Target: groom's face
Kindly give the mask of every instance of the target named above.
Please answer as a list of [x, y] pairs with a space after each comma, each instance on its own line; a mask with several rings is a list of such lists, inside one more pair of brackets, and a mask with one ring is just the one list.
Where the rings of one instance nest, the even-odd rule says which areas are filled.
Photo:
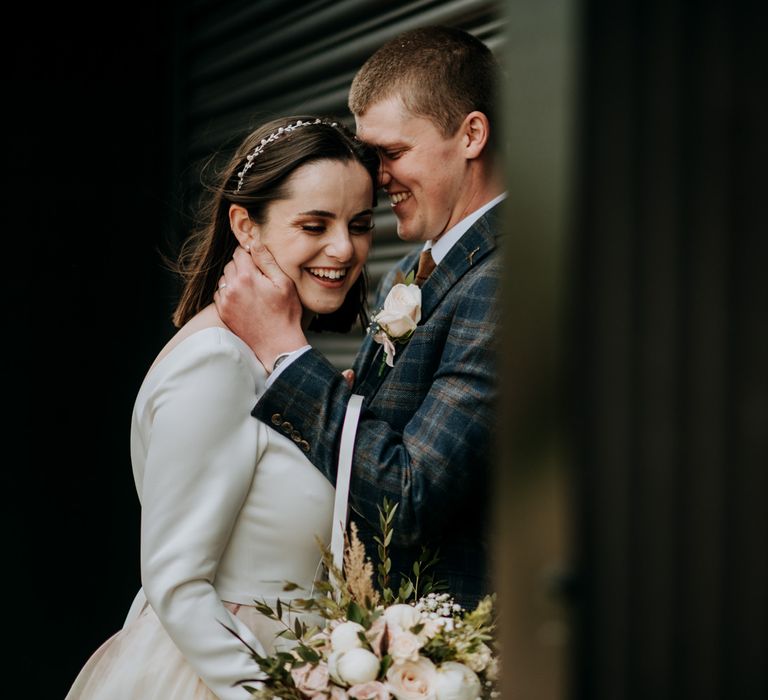
[[467, 163], [462, 147], [462, 131], [446, 138], [430, 119], [411, 114], [396, 96], [373, 104], [361, 115], [356, 116], [357, 137], [378, 149], [381, 158], [380, 185], [387, 194], [398, 222], [398, 235], [401, 239], [414, 242], [436, 239], [463, 218], [463, 193], [467, 171]]

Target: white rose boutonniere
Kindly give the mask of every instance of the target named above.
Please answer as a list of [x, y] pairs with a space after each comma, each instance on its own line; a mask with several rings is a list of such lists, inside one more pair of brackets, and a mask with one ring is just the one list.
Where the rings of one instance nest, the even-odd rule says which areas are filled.
[[386, 365], [394, 367], [393, 359], [396, 353], [395, 344], [404, 344], [409, 340], [421, 318], [421, 289], [415, 284], [408, 282], [406, 277], [406, 282], [393, 285], [385, 300], [383, 307], [372, 316], [371, 323], [368, 330], [372, 335], [374, 341], [381, 344], [384, 348]]

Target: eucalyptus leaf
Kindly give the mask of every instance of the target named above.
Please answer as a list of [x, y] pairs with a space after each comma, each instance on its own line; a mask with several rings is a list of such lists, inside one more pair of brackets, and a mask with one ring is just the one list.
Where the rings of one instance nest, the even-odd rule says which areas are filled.
[[348, 604], [347, 610], [347, 616], [348, 620], [359, 623], [363, 621], [364, 617], [364, 613], [358, 604], [353, 601]]
[[317, 652], [310, 648], [304, 645], [297, 645], [296, 650], [297, 654], [304, 660], [311, 663], [317, 663], [321, 658]]
[[389, 669], [393, 663], [393, 658], [389, 655], [385, 655], [381, 660], [380, 666], [379, 677], [384, 677]]
[[394, 504], [388, 514], [387, 519], [387, 523], [390, 524], [394, 518], [394, 516], [397, 510], [399, 504]]

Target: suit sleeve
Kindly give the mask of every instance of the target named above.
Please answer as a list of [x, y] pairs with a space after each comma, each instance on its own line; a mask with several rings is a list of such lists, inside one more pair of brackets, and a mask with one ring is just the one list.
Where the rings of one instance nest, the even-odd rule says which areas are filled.
[[197, 673], [220, 700], [245, 700], [249, 695], [236, 681], [258, 677], [260, 671], [241, 642], [223, 626], [232, 628], [261, 654], [265, 652], [251, 631], [225, 608], [213, 585], [219, 561], [253, 479], [255, 465], [266, 444], [266, 431], [249, 416], [254, 381], [235, 349], [222, 346], [212, 352], [209, 346], [164, 381], [151, 400], [152, 428], [142, 487], [141, 556], [142, 583], [148, 600], [168, 634]]
[[[378, 522], [378, 509], [384, 496], [399, 503], [394, 536], [398, 545], [414, 545], [441, 529], [448, 520], [454, 518], [463, 501], [477, 492], [479, 482], [486, 478], [497, 387], [494, 345], [498, 323], [497, 278], [496, 273], [472, 275], [471, 280], [452, 289], [453, 297], [442, 302], [451, 305], [451, 318], [443, 347], [424, 345], [419, 352], [441, 354], [424, 400], [399, 433], [368, 408], [361, 417], [356, 438], [350, 494], [350, 506], [373, 525]], [[311, 445], [308, 457], [335, 484], [341, 427], [350, 393], [340, 373], [317, 350], [310, 350], [289, 367], [257, 403], [252, 414], [266, 422], [278, 415], [292, 422]], [[411, 357], [401, 357], [400, 362], [420, 363], [418, 352]], [[390, 392], [387, 401], [397, 401], [396, 392]]]

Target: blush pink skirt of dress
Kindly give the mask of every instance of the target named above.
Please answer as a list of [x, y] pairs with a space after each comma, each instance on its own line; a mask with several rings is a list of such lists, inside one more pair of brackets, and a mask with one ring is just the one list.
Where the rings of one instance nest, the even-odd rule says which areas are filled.
[[[78, 675], [65, 700], [218, 700], [187, 662], [168, 635], [151, 607], [147, 604], [141, 613], [131, 622], [101, 645], [88, 660]], [[226, 607], [250, 628], [268, 652], [274, 651], [277, 640], [283, 648], [283, 638], [275, 638], [281, 627], [278, 623], [263, 616], [252, 606], [225, 603]], [[243, 688], [244, 700], [251, 696]]]

